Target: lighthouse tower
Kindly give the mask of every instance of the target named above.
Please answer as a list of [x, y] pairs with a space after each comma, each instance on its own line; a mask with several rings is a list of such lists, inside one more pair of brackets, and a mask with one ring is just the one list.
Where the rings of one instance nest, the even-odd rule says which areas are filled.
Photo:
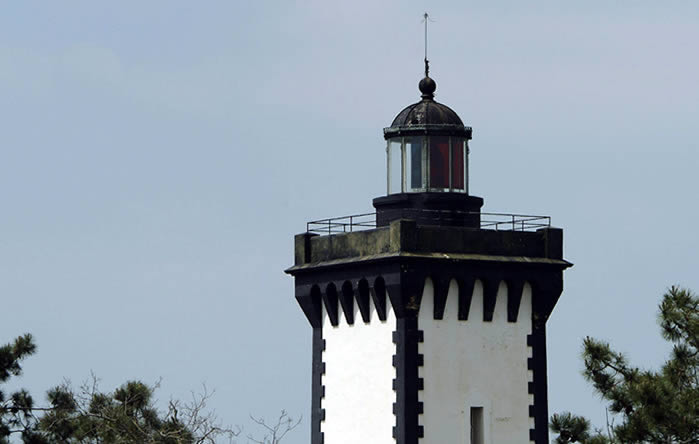
[[383, 133], [387, 143], [387, 194], [373, 200], [374, 213], [308, 222], [307, 231], [295, 237], [295, 263], [287, 272], [295, 277], [295, 296], [313, 330], [311, 444], [397, 443], [402, 444], [515, 444], [548, 442], [546, 322], [562, 291], [562, 271], [571, 265], [562, 257], [562, 230], [551, 226], [549, 217], [480, 212], [484, 199], [469, 194], [468, 144], [473, 132], [452, 109], [434, 100], [436, 82], [430, 77], [426, 60], [425, 76], [419, 83], [421, 100], [403, 109]]

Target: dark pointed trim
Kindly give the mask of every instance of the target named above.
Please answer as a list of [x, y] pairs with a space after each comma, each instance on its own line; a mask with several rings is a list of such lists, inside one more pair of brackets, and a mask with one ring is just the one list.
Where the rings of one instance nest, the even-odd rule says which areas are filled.
[[449, 277], [440, 276], [433, 278], [434, 298], [434, 311], [433, 315], [434, 319], [440, 320], [443, 319], [447, 300], [450, 282]]
[[343, 311], [347, 324], [352, 325], [354, 324], [354, 290], [350, 281], [345, 281], [341, 287], [341, 291], [339, 295], [339, 299], [341, 307]]
[[519, 310], [523, 293], [524, 281], [520, 279], [512, 279], [507, 281], [507, 286], [508, 290], [507, 295], [507, 321], [513, 323], [517, 322]]
[[357, 303], [362, 320], [366, 323], [370, 322], [370, 301], [371, 293], [368, 282], [366, 279], [363, 278], [358, 282], [356, 295]]
[[337, 327], [339, 323], [338, 312], [338, 296], [335, 284], [331, 283], [327, 285], [326, 290], [323, 294], [323, 300], [326, 310], [328, 316], [332, 325]]
[[476, 279], [471, 276], [465, 276], [457, 279], [459, 288], [458, 315], [458, 320], [468, 320], [475, 283]]
[[386, 291], [385, 282], [383, 278], [379, 276], [375, 279], [373, 288], [371, 290], [371, 294], [378, 316], [381, 321], [386, 321], [387, 317], [386, 308]]
[[483, 321], [488, 322], [492, 322], [496, 303], [496, 299], [499, 287], [500, 281], [499, 279], [482, 279], [483, 291]]
[[320, 287], [317, 285], [297, 285], [295, 288], [295, 296], [298, 302], [312, 327], [315, 328], [320, 327], [322, 323], [322, 297]]

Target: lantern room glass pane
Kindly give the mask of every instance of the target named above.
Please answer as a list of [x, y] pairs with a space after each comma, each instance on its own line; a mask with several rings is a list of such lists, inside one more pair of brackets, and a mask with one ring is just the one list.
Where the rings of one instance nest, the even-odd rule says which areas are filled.
[[465, 183], [464, 178], [465, 174], [464, 161], [464, 144], [463, 139], [457, 138], [452, 138], [452, 153], [451, 157], [452, 161], [452, 189], [462, 191], [465, 189], [464, 185]]
[[429, 160], [430, 168], [430, 188], [435, 189], [449, 189], [449, 138], [441, 136], [434, 136], [429, 138], [429, 150], [430, 156]]
[[388, 153], [388, 194], [402, 193], [401, 185], [402, 179], [402, 168], [401, 138], [389, 140]]
[[406, 178], [408, 191], [420, 191], [424, 189], [423, 180], [423, 156], [422, 152], [423, 146], [423, 137], [411, 137], [406, 139], [406, 156], [407, 176]]

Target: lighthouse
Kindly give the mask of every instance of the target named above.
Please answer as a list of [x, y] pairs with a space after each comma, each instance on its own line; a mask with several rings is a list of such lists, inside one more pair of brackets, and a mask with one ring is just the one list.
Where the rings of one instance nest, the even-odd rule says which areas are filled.
[[469, 144], [473, 132], [451, 108], [435, 100], [436, 83], [429, 75], [429, 65], [425, 59], [425, 76], [419, 82], [420, 101], [403, 108], [384, 131], [386, 168], [386, 194], [372, 200], [375, 212], [308, 222], [305, 232], [295, 236], [294, 265], [285, 271], [294, 277], [296, 298], [312, 329], [312, 359], [311, 444], [397, 443], [402, 444], [497, 444], [548, 443], [546, 323], [563, 289], [563, 271], [572, 264], [563, 259], [562, 229], [552, 227], [549, 216], [481, 212], [484, 200], [469, 193]]

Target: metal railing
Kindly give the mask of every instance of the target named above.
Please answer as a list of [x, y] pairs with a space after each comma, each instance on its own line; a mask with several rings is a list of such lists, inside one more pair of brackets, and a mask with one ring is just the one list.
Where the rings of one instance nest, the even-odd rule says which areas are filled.
[[[501, 213], [471, 212], [410, 209], [406, 211], [412, 214], [421, 213], [421, 219], [430, 219], [436, 222], [445, 222], [462, 221], [470, 215], [476, 216], [480, 214], [480, 229], [486, 229], [500, 231], [533, 231], [551, 226], [551, 216], [545, 216]], [[316, 220], [308, 222], [306, 232], [327, 235], [366, 230], [376, 228], [376, 212]]]
[[376, 228], [376, 212], [368, 213], [311, 221], [307, 223], [307, 232], [319, 234], [334, 234], [358, 231]]
[[[534, 231], [541, 228], [547, 228], [551, 226], [551, 216], [528, 215], [500, 213], [481, 213], [481, 218], [480, 229], [493, 229], [497, 231]], [[487, 217], [485, 220], [483, 216]]]

